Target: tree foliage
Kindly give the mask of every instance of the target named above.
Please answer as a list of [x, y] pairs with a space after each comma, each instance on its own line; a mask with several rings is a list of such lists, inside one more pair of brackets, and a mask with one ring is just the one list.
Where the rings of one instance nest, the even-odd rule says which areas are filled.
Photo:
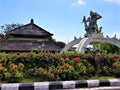
[[120, 53], [120, 48], [116, 46], [109, 43], [102, 43], [100, 46], [102, 50], [106, 51], [108, 53]]
[[57, 41], [56, 44], [62, 48], [64, 48], [66, 44], [65, 43], [61, 41]]
[[5, 34], [10, 31], [21, 26], [23, 26], [23, 24], [15, 23], [11, 23], [13, 24], [6, 24], [0, 27], [1, 33]]
[[59, 46], [62, 48], [64, 48], [66, 44], [65, 42], [59, 41], [55, 41], [57, 40], [51, 37], [50, 40], [54, 42]]

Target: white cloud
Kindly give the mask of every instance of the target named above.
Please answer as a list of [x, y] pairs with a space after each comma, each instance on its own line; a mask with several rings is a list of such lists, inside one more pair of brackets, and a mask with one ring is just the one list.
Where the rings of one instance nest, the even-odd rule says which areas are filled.
[[72, 6], [75, 7], [73, 6], [85, 5], [87, 3], [83, 0], [75, 0], [77, 1], [73, 2], [71, 6]]
[[120, 0], [104, 0], [111, 3], [120, 4]]
[[108, 35], [110, 38], [111, 38], [115, 36], [116, 34], [116, 38], [120, 39], [120, 33], [118, 32], [114, 32]]

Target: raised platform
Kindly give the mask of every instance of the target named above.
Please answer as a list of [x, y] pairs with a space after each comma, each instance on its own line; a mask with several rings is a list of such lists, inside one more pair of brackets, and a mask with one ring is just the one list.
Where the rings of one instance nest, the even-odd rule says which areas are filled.
[[89, 34], [85, 37], [81, 38], [79, 38], [68, 43], [61, 51], [61, 53], [66, 52], [64, 51], [70, 50], [68, 49], [77, 44], [79, 45], [77, 47], [76, 50], [79, 54], [79, 52], [84, 52], [84, 51], [88, 44], [89, 46], [90, 42], [94, 42], [101, 43], [105, 42], [110, 43], [120, 48], [120, 41], [116, 38], [108, 38], [110, 37], [105, 38], [103, 34], [104, 33], [91, 33], [93, 34]]

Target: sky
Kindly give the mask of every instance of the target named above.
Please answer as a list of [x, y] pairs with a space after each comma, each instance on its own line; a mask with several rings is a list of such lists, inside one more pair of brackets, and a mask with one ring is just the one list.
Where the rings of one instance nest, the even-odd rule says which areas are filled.
[[34, 23], [36, 24], [47, 31], [55, 35], [52, 37], [54, 38], [58, 41], [62, 41], [67, 43], [73, 40], [75, 35], [77, 38], [82, 37], [83, 37], [86, 32], [85, 32], [84, 28], [84, 24], [80, 22], [82, 22], [83, 16], [89, 17], [89, 14], [90, 10], [91, 10], [98, 13], [103, 17], [97, 21], [99, 27], [103, 27], [102, 31], [105, 37], [107, 35], [111, 37], [112, 37], [116, 34], [118, 39], [119, 37], [120, 39], [120, 0], [0, 0], [0, 26], [2, 26], [6, 24], [17, 23], [24, 24], [28, 24], [32, 18], [34, 19]]

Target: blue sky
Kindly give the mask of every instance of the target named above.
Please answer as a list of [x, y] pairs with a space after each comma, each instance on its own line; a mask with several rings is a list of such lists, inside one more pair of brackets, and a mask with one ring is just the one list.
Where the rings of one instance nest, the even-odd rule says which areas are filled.
[[54, 34], [53, 38], [54, 38], [58, 41], [62, 41], [66, 42], [70, 41], [74, 39], [74, 36], [79, 37], [83, 37], [85, 33], [84, 26], [85, 25], [81, 23], [83, 16], [89, 17], [89, 11], [92, 10], [102, 15], [102, 19], [98, 20], [98, 26], [102, 26], [104, 35], [107, 35], [112, 37], [116, 32], [117, 37], [120, 38], [120, 0], [0, 0], [0, 26], [5, 25], [3, 24], [18, 23], [25, 24], [29, 23], [31, 18], [33, 18], [35, 23], [44, 29]]

